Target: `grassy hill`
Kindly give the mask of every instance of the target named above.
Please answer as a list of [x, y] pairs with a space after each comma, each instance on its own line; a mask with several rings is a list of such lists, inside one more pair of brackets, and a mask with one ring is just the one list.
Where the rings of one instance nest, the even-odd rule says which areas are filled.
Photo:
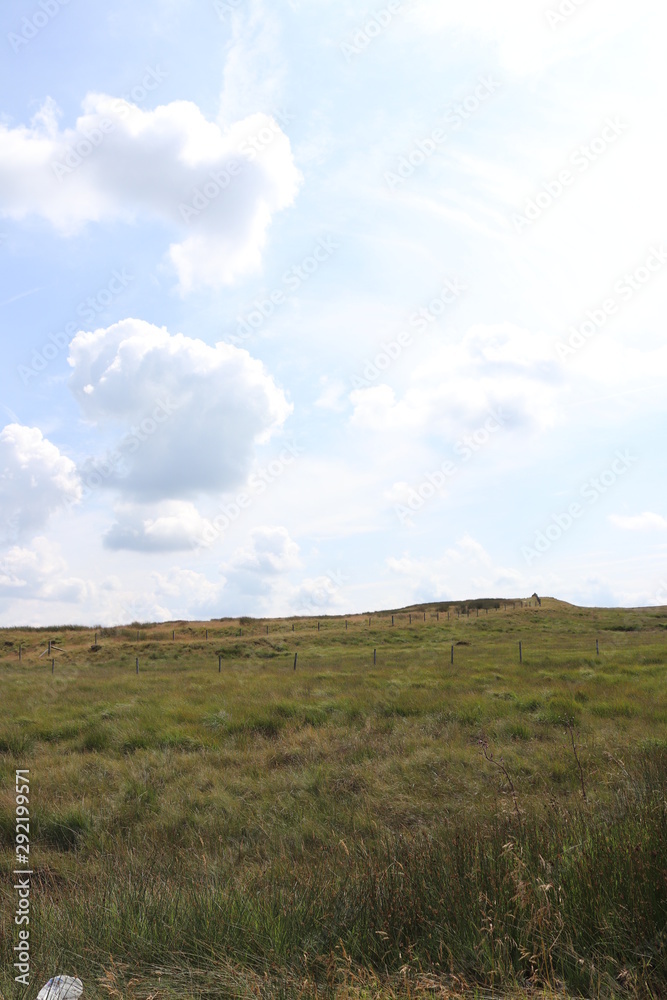
[[0, 631], [3, 716], [0, 725], [0, 834], [3, 868], [0, 989], [5, 997], [22, 995], [12, 984], [15, 768], [30, 768], [33, 975], [35, 987], [58, 970], [81, 976], [88, 997], [310, 996], [447, 996], [484, 988], [512, 993], [549, 989], [576, 995], [657, 997], [667, 994], [667, 608], [589, 609], [535, 597], [421, 605], [362, 616], [141, 624], [109, 629], [5, 629]]

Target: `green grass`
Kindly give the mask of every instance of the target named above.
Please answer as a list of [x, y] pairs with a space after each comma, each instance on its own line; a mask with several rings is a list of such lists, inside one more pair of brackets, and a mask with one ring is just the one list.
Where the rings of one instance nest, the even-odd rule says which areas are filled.
[[[34, 984], [58, 971], [81, 975], [88, 997], [356, 996], [434, 996], [498, 990], [509, 996], [537, 990], [575, 995], [656, 997], [667, 994], [667, 726], [665, 609], [582, 609], [544, 598], [542, 608], [486, 604], [459, 618], [443, 604], [397, 612], [363, 618], [308, 620], [187, 623], [154, 625], [98, 630], [98, 650], [89, 629], [1, 630], [0, 635], [4, 711], [0, 731], [0, 838], [3, 870], [0, 992], [21, 997], [12, 984], [14, 769], [31, 768], [32, 933]], [[54, 670], [39, 655], [50, 638], [61, 647]], [[572, 727], [587, 798], [582, 797], [581, 778], [566, 723]]]

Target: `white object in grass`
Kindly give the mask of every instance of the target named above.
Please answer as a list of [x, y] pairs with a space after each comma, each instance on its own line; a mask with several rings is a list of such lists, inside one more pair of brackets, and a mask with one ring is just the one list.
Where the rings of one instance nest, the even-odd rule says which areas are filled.
[[37, 996], [37, 1000], [78, 1000], [83, 991], [83, 985], [80, 979], [67, 976], [56, 976], [48, 981], [46, 985], [41, 989]]

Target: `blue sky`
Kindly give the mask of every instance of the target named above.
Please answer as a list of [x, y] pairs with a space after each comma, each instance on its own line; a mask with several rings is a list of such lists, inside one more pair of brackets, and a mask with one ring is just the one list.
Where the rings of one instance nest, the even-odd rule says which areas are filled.
[[463, 7], [434, 0], [362, 5], [326, 0], [148, 0], [141, 4], [19, 0], [1, 12], [0, 113], [0, 327], [3, 351], [0, 438], [0, 623], [7, 625], [356, 612], [429, 600], [545, 593], [582, 604], [647, 605], [667, 603], [664, 419], [667, 354], [663, 327], [667, 258], [663, 108], [665, 15], [653, 4], [594, 0], [472, 0]]

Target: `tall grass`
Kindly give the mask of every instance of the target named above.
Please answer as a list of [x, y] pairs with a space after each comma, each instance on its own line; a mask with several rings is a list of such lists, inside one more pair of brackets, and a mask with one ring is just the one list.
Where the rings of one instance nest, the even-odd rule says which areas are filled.
[[[82, 859], [73, 884], [44, 885], [35, 912], [41, 965], [56, 955], [69, 968], [86, 969], [89, 978], [131, 991], [131, 973], [123, 979], [122, 968], [141, 969], [155, 982], [160, 970], [179, 965], [180, 989], [189, 968], [194, 982], [206, 969], [210, 979], [193, 990], [196, 996], [232, 996], [220, 985], [235, 969], [237, 978], [254, 977], [286, 995], [334, 995], [351, 968], [382, 982], [434, 972], [443, 983], [461, 981], [489, 988], [540, 987], [595, 997], [667, 995], [667, 752], [642, 755], [626, 788], [618, 789], [605, 808], [554, 811], [548, 819], [526, 816], [520, 827], [509, 818], [482, 825], [452, 823], [435, 836], [389, 836], [371, 846], [340, 843], [328, 853], [293, 858], [276, 842], [270, 861], [258, 869], [171, 856], [164, 844], [128, 844], [107, 855]], [[3, 938], [4, 959], [10, 964], [10, 937]]]
[[[656, 611], [615, 612], [565, 608], [547, 600], [540, 611], [485, 611], [455, 622], [387, 620], [336, 622], [286, 624], [257, 622], [212, 626], [208, 645], [201, 627], [182, 624], [180, 640], [172, 641], [171, 626], [99, 631], [99, 646], [81, 631], [58, 630], [65, 649], [53, 676], [38, 657], [46, 640], [17, 629], [8, 637], [2, 669], [4, 718], [0, 724], [0, 994], [33, 1000], [36, 988], [57, 971], [81, 976], [87, 1000], [188, 1000], [195, 997], [378, 998], [535, 993], [650, 1000], [667, 995], [667, 716], [664, 633]], [[31, 821], [33, 988], [17, 992], [12, 979], [14, 767], [31, 768]], [[518, 664], [516, 637], [524, 639], [524, 663]], [[602, 633], [601, 656], [593, 655], [596, 634]]]

